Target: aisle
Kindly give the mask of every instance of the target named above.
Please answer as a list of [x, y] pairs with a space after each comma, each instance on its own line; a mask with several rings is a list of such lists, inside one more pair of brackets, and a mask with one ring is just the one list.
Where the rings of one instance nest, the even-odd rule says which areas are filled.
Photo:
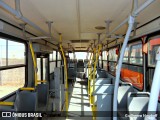
[[70, 84], [69, 89], [69, 99], [70, 97], [69, 106], [68, 115], [72, 117], [70, 118], [75, 117], [75, 118], [78, 117], [76, 118], [81, 117], [87, 117], [87, 119], [91, 119], [92, 120], [92, 115], [91, 108], [89, 103], [89, 99], [87, 93], [87, 82], [86, 80], [82, 80], [78, 78], [77, 78], [75, 83], [73, 87]]

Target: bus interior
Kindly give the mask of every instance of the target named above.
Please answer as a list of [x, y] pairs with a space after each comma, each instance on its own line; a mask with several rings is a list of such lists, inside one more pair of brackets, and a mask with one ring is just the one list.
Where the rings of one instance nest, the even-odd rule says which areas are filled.
[[160, 119], [160, 28], [160, 0], [0, 0], [0, 120], [83, 120], [155, 120]]

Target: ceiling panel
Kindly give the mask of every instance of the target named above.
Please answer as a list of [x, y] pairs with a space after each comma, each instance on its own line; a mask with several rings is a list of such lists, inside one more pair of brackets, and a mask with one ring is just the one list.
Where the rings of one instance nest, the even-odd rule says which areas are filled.
[[[52, 34], [58, 39], [60, 38], [59, 37], [57, 33], [62, 33], [63, 39], [65, 41], [64, 46], [67, 47], [67, 43], [70, 43], [70, 40], [79, 40], [81, 39], [90, 40], [90, 42], [85, 44], [85, 46], [91, 45], [90, 44], [93, 39], [97, 39], [97, 33], [103, 32], [106, 30], [96, 30], [95, 27], [98, 26], [105, 26], [105, 20], [109, 20], [108, 19], [112, 20], [112, 22], [110, 26], [110, 31], [113, 29], [125, 19], [129, 14], [132, 8], [132, 0], [21, 0], [21, 8], [23, 15], [33, 22], [35, 23], [41, 28], [47, 32], [48, 32], [48, 28], [46, 23], [44, 22], [49, 21], [54, 21], [53, 26], [52, 28], [53, 32]], [[139, 26], [160, 15], [159, 10], [160, 12], [160, 0], [157, 0], [147, 8], [137, 17], [137, 21], [140, 23]], [[22, 22], [9, 14], [5, 11], [1, 9], [0, 10], [0, 14], [1, 14], [14, 21], [18, 23]], [[127, 24], [120, 29], [115, 33], [120, 34], [125, 34], [125, 33], [127, 29]], [[2, 0], [13, 8], [15, 8], [14, 0]], [[35, 30], [31, 27], [27, 25], [27, 30], [28, 30], [38, 35], [41, 35], [41, 33]], [[71, 43], [76, 47], [80, 47], [84, 45], [81, 44]], [[146, 1], [144, 0], [139, 0], [139, 5], [140, 5]]]

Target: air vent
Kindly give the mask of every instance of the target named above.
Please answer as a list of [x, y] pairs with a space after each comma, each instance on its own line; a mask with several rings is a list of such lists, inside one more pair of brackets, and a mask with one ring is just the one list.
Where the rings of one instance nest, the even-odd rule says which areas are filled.
[[88, 43], [90, 41], [88, 40], [70, 40], [72, 44], [73, 43]]

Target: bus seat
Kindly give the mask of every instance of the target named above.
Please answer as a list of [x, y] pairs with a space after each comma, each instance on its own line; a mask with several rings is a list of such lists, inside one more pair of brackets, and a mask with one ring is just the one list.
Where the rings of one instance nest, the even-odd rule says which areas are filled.
[[50, 97], [54, 97], [55, 93], [54, 82], [54, 72], [50, 74], [50, 80], [49, 84], [50, 82], [49, 87], [49, 93]]
[[37, 110], [37, 92], [33, 91], [34, 92], [26, 91], [22, 91], [18, 90], [16, 93], [16, 97], [14, 105], [14, 109], [17, 111], [27, 111], [25, 112], [29, 111], [33, 111], [33, 112]]
[[49, 97], [49, 87], [48, 83], [44, 84], [38, 84], [37, 88], [38, 98], [38, 110], [41, 111], [46, 111]]
[[[111, 120], [112, 118], [112, 114], [111, 110], [112, 112], [113, 95], [114, 89], [114, 85], [110, 84], [104, 84], [102, 85], [95, 85], [95, 91], [93, 95], [95, 95], [96, 100], [97, 99], [96, 103], [97, 107], [97, 120]], [[103, 111], [105, 112], [102, 112]]]
[[102, 69], [98, 68], [97, 71], [97, 78], [107, 78], [108, 77], [106, 71]]
[[95, 83], [96, 85], [101, 84], [111, 84], [112, 83], [112, 79], [110, 78], [97, 78]]
[[134, 92], [133, 86], [131, 84], [127, 83], [123, 83], [122, 85], [121, 83], [118, 89], [118, 114], [120, 117], [125, 115], [127, 112], [127, 105], [128, 93], [130, 92]]
[[[149, 93], [145, 92], [132, 92], [128, 94], [128, 99], [127, 103], [128, 103], [127, 105], [129, 114], [140, 115], [147, 114], [148, 105], [149, 99], [149, 95], [150, 97]], [[135, 120], [144, 120], [144, 118], [142, 117], [134, 117]], [[129, 118], [132, 119], [132, 117]]]

